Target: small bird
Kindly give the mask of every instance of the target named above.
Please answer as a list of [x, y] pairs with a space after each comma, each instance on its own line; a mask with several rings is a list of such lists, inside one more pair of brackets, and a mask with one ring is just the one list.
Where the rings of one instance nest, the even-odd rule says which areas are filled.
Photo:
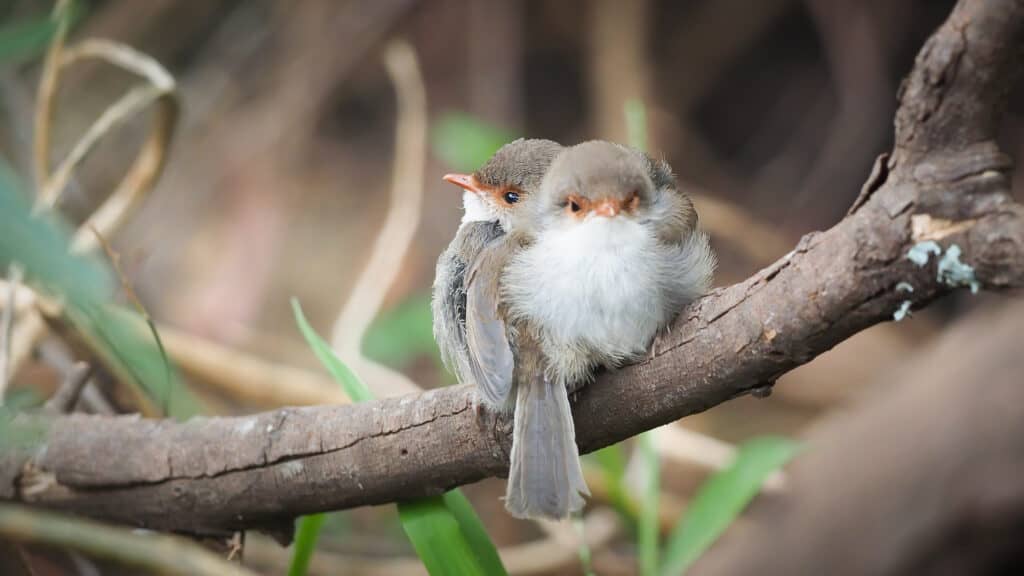
[[[505, 505], [512, 516], [562, 518], [581, 509], [588, 491], [582, 474], [568, 394], [589, 382], [598, 367], [613, 368], [643, 356], [659, 330], [664, 329], [683, 307], [707, 291], [716, 264], [705, 234], [697, 228], [697, 217], [688, 194], [678, 189], [669, 166], [633, 149], [603, 141], [589, 141], [563, 150], [548, 170], [534, 199], [505, 228], [506, 234], [484, 247], [468, 274], [467, 333], [499, 334], [496, 324], [503, 324], [502, 337], [484, 338], [485, 352], [474, 353], [476, 342], [469, 340], [469, 360], [486, 366], [474, 370], [493, 377], [491, 388], [516, 391], [511, 462]], [[504, 338], [509, 350], [500, 349]], [[511, 386], [500, 379], [511, 377]]]
[[[438, 259], [433, 288], [432, 306], [434, 335], [446, 365], [462, 383], [477, 382], [482, 399], [493, 408], [505, 407], [510, 381], [494, 388], [495, 379], [478, 373], [482, 366], [492, 364], [470, 363], [466, 329], [467, 300], [465, 279], [467, 267], [474, 262], [483, 248], [505, 234], [505, 229], [512, 226], [517, 215], [538, 190], [543, 177], [551, 163], [563, 147], [556, 142], [542, 139], [518, 139], [503, 146], [474, 174], [447, 174], [443, 179], [463, 188], [464, 215], [454, 239]], [[511, 356], [505, 360], [511, 363]]]

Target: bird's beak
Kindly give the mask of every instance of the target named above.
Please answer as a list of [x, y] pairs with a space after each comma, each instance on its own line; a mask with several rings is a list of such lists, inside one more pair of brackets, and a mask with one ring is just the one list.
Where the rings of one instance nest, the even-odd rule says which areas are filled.
[[456, 185], [462, 188], [466, 191], [480, 195], [484, 192], [484, 188], [472, 174], [451, 173], [443, 176], [443, 180]]
[[596, 216], [613, 217], [619, 214], [622, 210], [622, 204], [618, 199], [606, 198], [595, 204], [592, 210]]

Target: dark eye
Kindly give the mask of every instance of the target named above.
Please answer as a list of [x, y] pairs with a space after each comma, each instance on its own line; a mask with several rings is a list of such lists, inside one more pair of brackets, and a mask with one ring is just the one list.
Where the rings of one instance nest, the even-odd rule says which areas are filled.
[[520, 199], [519, 193], [514, 191], [506, 191], [503, 196], [504, 201], [509, 204], [513, 204], [517, 203]]
[[626, 203], [629, 210], [634, 211], [639, 207], [640, 199], [639, 190], [634, 189]]
[[581, 207], [579, 203], [575, 201], [570, 201], [569, 206], [570, 206], [570, 210], [575, 213], [580, 211]]

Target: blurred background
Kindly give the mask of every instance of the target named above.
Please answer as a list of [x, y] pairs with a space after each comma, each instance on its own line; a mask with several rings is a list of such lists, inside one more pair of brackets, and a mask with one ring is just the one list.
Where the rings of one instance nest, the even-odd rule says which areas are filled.
[[[179, 84], [181, 115], [162, 178], [140, 209], [112, 240], [125, 275], [157, 323], [194, 343], [224, 346], [267, 362], [323, 374], [295, 325], [288, 299], [298, 298], [315, 329], [327, 335], [364, 266], [389, 208], [397, 113], [395, 90], [380, 59], [387, 40], [405, 37], [417, 54], [427, 103], [428, 141], [421, 213], [413, 240], [394, 284], [375, 287], [385, 294], [383, 308], [362, 340], [366, 356], [401, 371], [423, 388], [450, 384], [431, 337], [429, 297], [436, 259], [454, 234], [461, 215], [460, 190], [441, 181], [444, 172], [473, 170], [500, 144], [518, 136], [545, 137], [567, 144], [595, 138], [627, 142], [624, 104], [637, 98], [646, 105], [649, 152], [666, 159], [692, 194], [721, 261], [716, 286], [740, 281], [789, 251], [803, 234], [829, 227], [846, 213], [879, 154], [890, 149], [897, 90], [917, 51], [954, 5], [949, 0], [632, 0], [430, 0], [303, 0], [92, 0], [68, 38], [113, 38], [152, 56], [167, 68]], [[739, 399], [685, 420], [683, 426], [727, 444], [712, 444], [710, 454], [760, 434], [798, 435], [811, 424], [889, 381], [885, 377], [948, 325], [1002, 300], [997, 296], [957, 294], [902, 322], [877, 325], [782, 379], [770, 399]], [[321, 545], [320, 573], [378, 573], [393, 554], [411, 554], [392, 507], [331, 515]], [[86, 63], [63, 74], [53, 127], [54, 158], [65, 155], [79, 136], [133, 81], [122, 70]], [[105, 138], [81, 165], [63, 199], [63, 213], [75, 223], [90, 213], [120, 180], [148, 131], [145, 114]], [[40, 63], [38, 54], [0, 68], [0, 144], [9, 163], [30, 182], [33, 110]], [[512, 546], [549, 536], [542, 528], [508, 518], [501, 509], [502, 480], [490, 480], [466, 489], [499, 547]], [[184, 363], [181, 372], [211, 410], [228, 414], [261, 411], [288, 399], [288, 390], [267, 396], [203, 384], [203, 372]], [[667, 516], [678, 512], [713, 464], [672, 457], [673, 440], [660, 442]], [[592, 548], [594, 570], [602, 575], [637, 572], [630, 531], [618, 528]], [[1020, 164], [1024, 151], [1024, 107], [1017, 98], [1002, 128], [1002, 148]], [[46, 1], [0, 1], [0, 22], [45, 15], [52, 7]], [[38, 361], [18, 380], [45, 397], [58, 378]], [[276, 574], [288, 557], [255, 537], [253, 561]], [[574, 554], [522, 573], [563, 574], [581, 570]], [[1013, 188], [1018, 199], [1024, 198], [1024, 181], [1018, 173]]]

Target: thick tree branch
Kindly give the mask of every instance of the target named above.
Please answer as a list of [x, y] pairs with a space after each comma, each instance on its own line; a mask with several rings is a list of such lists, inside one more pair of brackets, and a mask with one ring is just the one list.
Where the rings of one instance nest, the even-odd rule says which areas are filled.
[[692, 574], [781, 576], [795, 574], [828, 574], [832, 576], [922, 574], [994, 574], [1020, 563], [1020, 539], [1024, 531], [1024, 485], [1019, 480], [1024, 471], [1024, 389], [1021, 385], [1020, 325], [1024, 317], [1024, 302], [1016, 301], [972, 317], [938, 338], [938, 343], [885, 380], [901, 384], [836, 418], [829, 418], [808, 436], [806, 453], [790, 466], [786, 493], [760, 499], [692, 569]]
[[[917, 308], [952, 290], [963, 276], [939, 281], [936, 256], [920, 267], [906, 257], [908, 250], [925, 239], [940, 242], [948, 265], [955, 244], [982, 288], [1001, 289], [1024, 286], [1024, 210], [1008, 198], [1008, 161], [991, 141], [1022, 43], [1024, 4], [1021, 0], [961, 0], [951, 17], [927, 43], [902, 91], [894, 153], [880, 161], [849, 216], [829, 230], [806, 235], [792, 252], [743, 283], [716, 290], [685, 311], [644, 362], [603, 376], [582, 391], [574, 409], [580, 449], [590, 451], [753, 391], [766, 391], [781, 374], [806, 362], [860, 330], [893, 317], [905, 300]], [[431, 494], [507, 471], [510, 421], [476, 409], [472, 388], [460, 386], [366, 404], [284, 409], [249, 417], [196, 419], [187, 423], [73, 415], [54, 420], [46, 449], [32, 457], [0, 454], [0, 496], [158, 528], [201, 532], [258, 526], [310, 512], [388, 502]]]

